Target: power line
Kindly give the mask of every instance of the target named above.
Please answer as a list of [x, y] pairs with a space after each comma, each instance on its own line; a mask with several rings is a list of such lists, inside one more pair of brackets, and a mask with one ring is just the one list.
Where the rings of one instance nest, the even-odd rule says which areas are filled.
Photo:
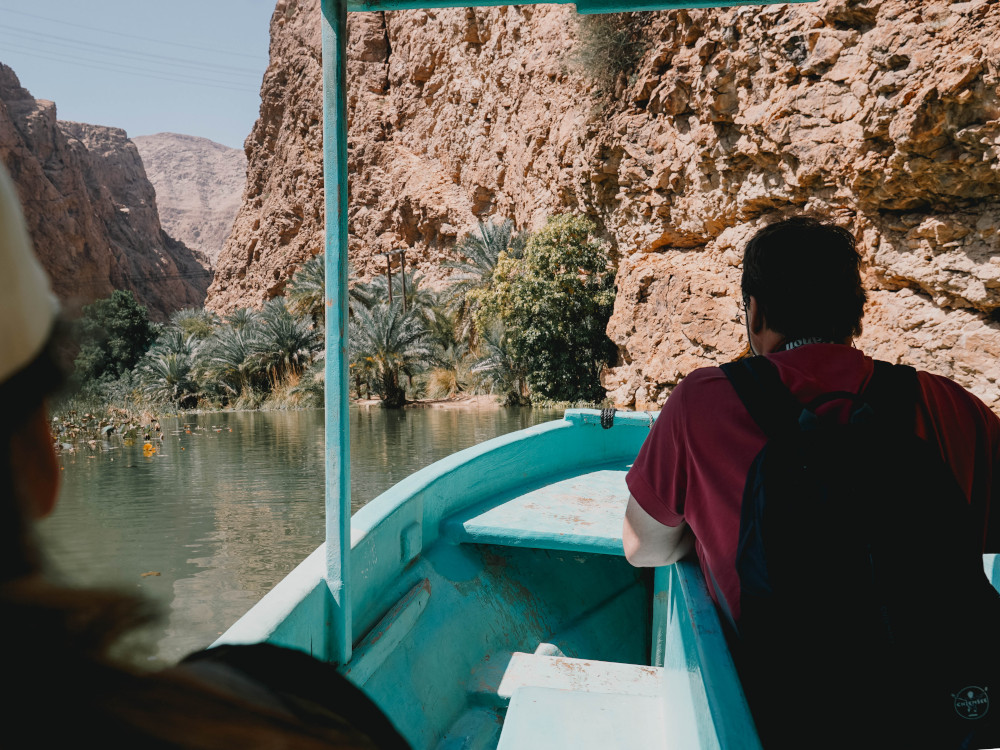
[[0, 29], [17, 38], [24, 34], [36, 38], [43, 44], [57, 44], [61, 46], [68, 44], [80, 48], [84, 51], [92, 51], [98, 54], [109, 54], [101, 50], [110, 50], [112, 55], [128, 57], [157, 64], [156, 60], [162, 60], [171, 64], [197, 68], [199, 70], [214, 69], [217, 74], [226, 75], [255, 76], [259, 75], [258, 71], [252, 69], [204, 62], [193, 61], [189, 58], [182, 58], [160, 55], [90, 42], [86, 42], [68, 37], [59, 36], [0, 24]]
[[214, 48], [204, 47], [193, 45], [112, 31], [107, 29], [79, 24], [67, 21], [11, 9], [0, 7], [0, 12], [9, 13], [59, 24], [75, 28], [83, 29], [126, 38], [191, 49], [253, 59], [258, 60], [260, 56]]
[[[29, 46], [30, 40], [23, 42], [4, 42], [4, 48], [24, 53], [54, 55], [72, 62], [85, 62], [91, 64], [109, 66], [120, 70], [124, 66], [128, 69], [158, 75], [172, 75], [187, 82], [206, 82], [223, 85], [240, 86], [248, 86], [253, 85], [248, 81], [227, 80], [195, 75], [186, 71], [175, 71], [167, 69], [137, 67], [132, 61], [119, 61], [95, 59], [91, 57], [78, 55], [74, 49], [65, 51], [41, 49]], [[153, 60], [152, 65], [161, 65]], [[0, 31], [0, 37], [6, 32]]]
[[[232, 81], [224, 82], [207, 82], [203, 79], [171, 77], [157, 74], [160, 72], [139, 72], [119, 67], [115, 67], [113, 63], [106, 63], [99, 61], [90, 61], [85, 58], [58, 55], [54, 53], [44, 54], [21, 47], [13, 50], [20, 54], [57, 62], [65, 62], [124, 75], [160, 80], [176, 83], [227, 90], [244, 93], [248, 93], [255, 90], [249, 86], [243, 87], [234, 86]], [[20, 45], [5, 45], [12, 48], [16, 48]]]

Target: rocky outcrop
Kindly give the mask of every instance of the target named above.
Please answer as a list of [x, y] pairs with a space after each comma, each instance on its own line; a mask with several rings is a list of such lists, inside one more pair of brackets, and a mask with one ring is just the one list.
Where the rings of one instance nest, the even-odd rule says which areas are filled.
[[201, 252], [214, 264], [222, 250], [240, 206], [245, 183], [246, 157], [244, 151], [228, 147], [204, 138], [172, 133], [161, 133], [154, 135], [132, 137], [132, 141], [138, 149], [149, 180], [154, 185], [161, 224], [168, 235]]
[[0, 64], [0, 157], [17, 184], [27, 223], [38, 255], [68, 313], [72, 316], [80, 307], [117, 289], [132, 290], [154, 319], [163, 320], [172, 310], [202, 305], [210, 278], [206, 259], [167, 235], [160, 226], [153, 187], [146, 177], [138, 152], [121, 129], [58, 121], [54, 102], [33, 99], [10, 68]]
[[[690, 369], [729, 359], [745, 347], [736, 294], [742, 245], [755, 229], [777, 218], [804, 211], [833, 218], [856, 233], [864, 254], [871, 302], [861, 346], [873, 354], [951, 376], [1000, 409], [1000, 97], [1000, 5], [993, 0], [905, 2], [901, 0], [822, 0], [814, 4], [665, 12], [627, 17], [646, 50], [636, 67], [620, 75], [606, 95], [578, 64], [577, 16], [566, 6], [422, 10], [349, 16], [350, 256], [359, 274], [374, 272], [380, 251], [406, 245], [407, 259], [435, 279], [457, 236], [488, 216], [507, 216], [521, 227], [536, 228], [548, 214], [574, 210], [592, 216], [617, 258], [619, 294], [608, 332], [619, 347], [620, 360], [603, 378], [617, 404], [654, 409]], [[297, 264], [323, 246], [318, 0], [280, 0], [272, 21], [272, 61], [264, 83], [261, 117], [247, 143], [250, 161], [246, 197], [209, 296], [209, 304], [223, 310], [278, 295]]]

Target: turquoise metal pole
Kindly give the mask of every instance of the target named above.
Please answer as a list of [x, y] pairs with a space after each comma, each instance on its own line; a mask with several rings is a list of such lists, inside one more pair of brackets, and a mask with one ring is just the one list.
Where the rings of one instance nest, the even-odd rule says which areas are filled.
[[351, 658], [352, 630], [350, 588], [350, 453], [348, 407], [348, 311], [347, 298], [348, 256], [347, 211], [347, 141], [346, 78], [347, 0], [322, 0], [322, 46], [324, 111], [323, 130], [326, 237], [325, 264], [326, 301], [325, 482], [326, 514], [326, 554], [327, 584], [333, 597], [327, 658], [334, 663], [346, 663]]

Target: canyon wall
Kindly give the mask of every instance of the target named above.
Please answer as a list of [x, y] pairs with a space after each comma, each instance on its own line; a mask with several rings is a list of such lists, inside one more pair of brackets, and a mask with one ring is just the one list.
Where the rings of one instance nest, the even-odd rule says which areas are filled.
[[21, 86], [13, 70], [0, 63], [0, 158], [16, 183], [35, 250], [47, 272], [67, 314], [76, 315], [80, 307], [117, 289], [131, 290], [153, 319], [164, 320], [173, 310], [202, 305], [211, 278], [206, 258], [165, 234], [161, 227], [153, 188], [146, 176], [137, 148], [120, 129], [57, 120], [55, 103], [35, 99]]
[[[608, 332], [619, 348], [620, 361], [605, 373], [604, 384], [618, 405], [654, 409], [688, 371], [732, 358], [746, 346], [737, 306], [741, 246], [753, 231], [773, 219], [804, 212], [832, 218], [859, 236], [871, 299], [860, 346], [873, 355], [951, 376], [1000, 410], [1000, 5], [994, 0], [904, 2], [900, 0], [825, 0], [812, 4], [636, 14], [621, 20], [642, 43], [642, 59], [610, 84], [599, 84], [580, 63], [579, 21], [571, 6], [530, 6], [350, 14], [349, 24], [350, 257], [359, 276], [379, 271], [384, 250], [401, 247], [431, 279], [442, 279], [457, 237], [488, 216], [511, 217], [521, 228], [536, 228], [551, 214], [575, 210], [594, 218], [618, 265], [618, 298]], [[297, 264], [323, 248], [319, 0], [280, 0], [272, 20], [271, 64], [265, 77], [260, 118], [246, 144], [250, 161], [244, 201], [209, 293], [209, 305], [221, 310], [260, 303], [281, 291]]]
[[245, 183], [246, 157], [244, 150], [231, 148], [202, 137], [171, 133], [160, 133], [153, 135], [132, 137], [132, 141], [139, 150], [147, 175], [154, 187], [161, 224], [168, 235], [203, 254], [214, 264], [222, 250], [240, 206]]

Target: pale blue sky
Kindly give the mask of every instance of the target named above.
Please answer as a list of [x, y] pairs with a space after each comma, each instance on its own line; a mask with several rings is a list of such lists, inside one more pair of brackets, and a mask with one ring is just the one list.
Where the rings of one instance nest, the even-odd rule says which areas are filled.
[[123, 128], [132, 136], [174, 132], [204, 137], [240, 149], [258, 114], [260, 84], [268, 62], [269, 22], [276, 0], [37, 0], [29, 4], [19, 0], [0, 0], [0, 60], [14, 69], [22, 83], [36, 98], [56, 101], [58, 118]]

